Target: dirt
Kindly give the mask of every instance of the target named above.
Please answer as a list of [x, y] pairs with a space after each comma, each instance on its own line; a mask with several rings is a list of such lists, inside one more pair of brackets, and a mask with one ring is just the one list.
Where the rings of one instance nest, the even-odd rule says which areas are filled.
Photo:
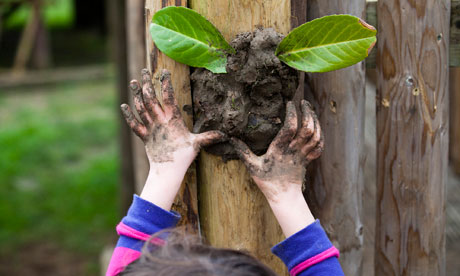
[[[274, 55], [277, 46], [283, 37], [272, 29], [259, 29], [254, 32], [250, 32], [238, 34], [231, 44], [236, 53], [228, 57], [227, 74], [215, 74], [205, 69], [197, 69], [192, 75], [194, 113], [196, 120], [194, 128], [195, 133], [211, 130], [220, 130], [232, 137], [236, 137], [246, 142], [252, 151], [257, 154], [263, 154], [280, 129], [284, 119], [286, 102], [293, 98], [298, 85], [298, 72], [284, 64]], [[230, 143], [224, 142], [205, 148], [208, 152], [222, 156], [224, 160], [237, 158], [236, 153]]]

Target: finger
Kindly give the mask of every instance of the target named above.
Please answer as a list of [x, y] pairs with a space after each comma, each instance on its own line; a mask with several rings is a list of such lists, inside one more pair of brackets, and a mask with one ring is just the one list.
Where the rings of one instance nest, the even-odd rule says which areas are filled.
[[142, 94], [144, 102], [146, 108], [150, 114], [153, 120], [162, 114], [163, 114], [163, 112], [158, 100], [156, 97], [152, 82], [151, 75], [148, 69], [144, 69], [141, 71], [142, 77]]
[[122, 104], [121, 107], [122, 113], [126, 121], [135, 134], [142, 139], [147, 136], [147, 130], [145, 126], [141, 123], [137, 119], [132, 112], [130, 107], [126, 104]]
[[315, 115], [309, 102], [305, 100], [301, 100], [301, 113], [302, 111], [301, 127], [298, 131], [294, 140], [290, 143], [289, 147], [293, 149], [300, 147], [306, 143], [307, 143], [309, 138], [313, 135], [315, 128], [315, 123], [314, 119]]
[[142, 89], [139, 84], [137, 80], [132, 80], [130, 83], [130, 88], [133, 94], [133, 99], [134, 105], [138, 114], [145, 126], [149, 127], [152, 125], [153, 121], [149, 113], [146, 109], [143, 101], [142, 94]]
[[256, 166], [258, 158], [249, 148], [245, 143], [240, 140], [233, 137], [230, 140], [230, 142], [234, 148], [238, 156], [245, 165], [250, 171], [254, 170], [255, 165]]
[[163, 69], [160, 79], [161, 83], [162, 95], [163, 103], [163, 107], [166, 117], [170, 117], [177, 118], [181, 117], [181, 115], [177, 102], [175, 98], [171, 80], [171, 75], [169, 71], [165, 69]]
[[227, 138], [225, 134], [223, 132], [219, 131], [209, 131], [200, 134], [196, 134], [196, 142], [200, 147], [205, 146], [207, 146], [216, 143], [222, 142], [226, 140]]
[[307, 154], [306, 158], [308, 162], [309, 162], [316, 159], [320, 157], [324, 149], [324, 140], [322, 135], [320, 141], [317, 145], [311, 152]]
[[267, 152], [270, 154], [273, 150], [287, 148], [290, 143], [294, 137], [297, 131], [297, 116], [296, 112], [295, 107], [292, 101], [288, 101], [286, 108], [286, 112], [285, 121], [283, 126], [277, 135], [274, 139], [272, 143], [271, 143]]
[[321, 142], [322, 138], [322, 133], [318, 118], [317, 118], [315, 114], [313, 114], [314, 123], [315, 127], [314, 133], [310, 140], [303, 146], [301, 150], [302, 154], [307, 155], [313, 150], [314, 150], [317, 145]]

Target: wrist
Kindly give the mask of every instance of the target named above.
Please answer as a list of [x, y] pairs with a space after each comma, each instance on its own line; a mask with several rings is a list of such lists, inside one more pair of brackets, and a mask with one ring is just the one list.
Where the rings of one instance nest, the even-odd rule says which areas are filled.
[[157, 163], [151, 164], [148, 176], [145, 184], [140, 195], [140, 197], [168, 211], [170, 210], [177, 194], [180, 188], [187, 169], [182, 167], [174, 166], [174, 164], [165, 162], [166, 163]]
[[294, 190], [277, 195], [276, 200], [270, 200], [268, 201], [271, 208], [286, 237], [290, 236], [301, 230], [311, 224], [314, 223], [315, 219], [312, 214], [305, 199], [302, 194], [301, 189], [298, 191], [294, 191]]

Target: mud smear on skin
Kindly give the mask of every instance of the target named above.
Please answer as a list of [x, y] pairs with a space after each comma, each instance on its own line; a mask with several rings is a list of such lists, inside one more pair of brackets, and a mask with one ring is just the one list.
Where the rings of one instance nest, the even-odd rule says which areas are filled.
[[[194, 128], [195, 134], [210, 130], [219, 130], [233, 137], [237, 137], [247, 143], [251, 150], [258, 155], [265, 153], [270, 143], [281, 128], [284, 119], [286, 102], [292, 99], [298, 86], [298, 72], [282, 63], [274, 54], [277, 46], [284, 37], [271, 29], [259, 29], [254, 32], [241, 33], [230, 43], [237, 53], [228, 57], [227, 74], [214, 74], [205, 69], [197, 69], [191, 76], [193, 88], [193, 94], [194, 112], [196, 120]], [[238, 158], [230, 143], [224, 142], [205, 148], [208, 152], [222, 156], [225, 160]]]

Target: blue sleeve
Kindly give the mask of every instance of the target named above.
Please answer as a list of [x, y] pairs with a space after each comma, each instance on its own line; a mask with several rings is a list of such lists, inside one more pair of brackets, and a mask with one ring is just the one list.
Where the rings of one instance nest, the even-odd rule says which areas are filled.
[[338, 251], [329, 240], [324, 230], [317, 219], [315, 222], [286, 239], [272, 248], [272, 252], [280, 258], [286, 265], [291, 274], [291, 275], [310, 276], [329, 276], [344, 275], [338, 260]]
[[133, 202], [127, 214], [118, 225], [116, 229], [120, 237], [112, 255], [106, 274], [108, 276], [114, 276], [119, 274], [128, 265], [140, 256], [142, 247], [145, 241], [149, 240], [154, 244], [160, 245], [164, 242], [163, 237], [156, 237], [151, 239], [151, 235], [164, 229], [175, 227], [181, 216], [177, 213], [168, 211], [161, 208], [152, 203], [134, 195]]
[[[116, 247], [120, 246], [133, 249], [140, 252], [145, 239], [138, 239], [137, 235], [125, 234], [126, 230], [131, 228], [135, 234], [137, 230], [146, 236], [149, 236], [164, 229], [175, 227], [180, 219], [180, 215], [173, 211], [167, 211], [146, 200], [143, 199], [136, 195], [134, 195], [132, 204], [128, 211], [127, 215], [123, 218], [117, 229], [120, 234], [120, 237]], [[121, 228], [125, 231], [120, 231], [120, 225], [127, 226]]]

